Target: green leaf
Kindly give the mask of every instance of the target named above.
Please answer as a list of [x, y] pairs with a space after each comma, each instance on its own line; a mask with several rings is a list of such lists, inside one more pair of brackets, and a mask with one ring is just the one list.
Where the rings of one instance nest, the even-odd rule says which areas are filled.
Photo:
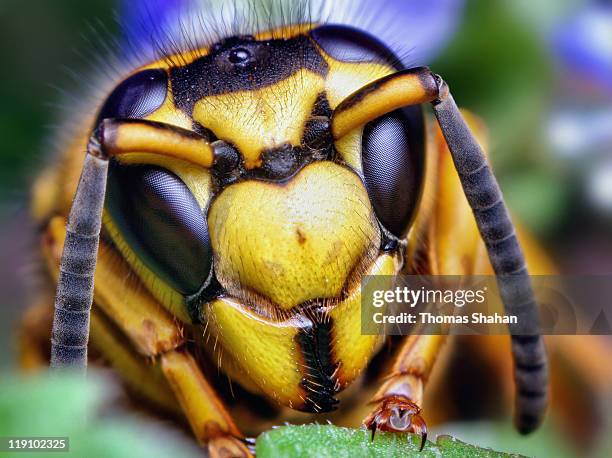
[[485, 457], [498, 458], [516, 456], [474, 446], [460, 441], [449, 436], [439, 436], [435, 444], [427, 441], [423, 451], [419, 453], [421, 436], [378, 432], [373, 443], [370, 439], [370, 432], [364, 429], [352, 429], [339, 427], [331, 425], [320, 425], [312, 424], [299, 426], [285, 426], [264, 433], [257, 438], [256, 450], [258, 458], [269, 458], [281, 456], [288, 458], [322, 457], [338, 458], [385, 457], [404, 457], [408, 456], [431, 457]]

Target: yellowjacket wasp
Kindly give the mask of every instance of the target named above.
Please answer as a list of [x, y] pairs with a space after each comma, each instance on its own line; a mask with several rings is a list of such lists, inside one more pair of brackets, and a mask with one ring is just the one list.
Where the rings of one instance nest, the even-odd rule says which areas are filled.
[[[532, 333], [512, 336], [516, 390], [516, 425], [521, 432], [530, 432], [540, 424], [547, 401], [547, 363], [525, 259], [502, 197], [483, 150], [458, 109], [445, 82], [426, 67], [406, 68], [388, 46], [362, 29], [305, 20], [287, 26], [222, 37], [149, 62], [125, 74], [91, 116], [82, 120], [82, 131], [63, 146], [60, 164], [44, 172], [35, 188], [34, 211], [44, 229], [43, 253], [57, 282], [50, 365], [86, 367], [90, 328], [92, 345], [140, 394], [163, 410], [183, 413], [199, 442], [234, 455], [248, 455], [241, 433], [213, 380], [218, 368], [243, 389], [295, 410], [322, 414], [338, 408], [337, 394], [354, 383], [381, 348], [381, 338], [360, 333], [360, 283], [364, 275], [395, 275], [406, 271], [434, 274], [496, 273], [506, 309], [533, 324]], [[372, 430], [427, 432], [421, 409], [424, 386], [444, 340], [443, 336], [409, 336], [399, 343], [388, 375], [373, 396], [364, 424]], [[423, 105], [431, 104], [439, 128], [428, 141]]]

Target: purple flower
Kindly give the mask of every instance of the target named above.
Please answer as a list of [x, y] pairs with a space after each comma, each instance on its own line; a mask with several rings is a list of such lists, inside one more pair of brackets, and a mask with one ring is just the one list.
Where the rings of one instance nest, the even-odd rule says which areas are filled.
[[556, 54], [564, 71], [574, 78], [590, 86], [594, 86], [612, 95], [612, 4], [595, 3], [582, 9], [568, 20], [559, 26], [553, 38], [553, 47]]
[[366, 19], [372, 23], [366, 30], [379, 37], [392, 46], [396, 46], [399, 50], [406, 49], [405, 63], [416, 65], [425, 65], [431, 62], [447, 43], [453, 35], [459, 23], [464, 4], [464, 0], [390, 0], [378, 2], [381, 6], [378, 12], [375, 6], [376, 2], [370, 2], [366, 0], [362, 2], [361, 8], [365, 9], [369, 8], [372, 13], [372, 17]]
[[193, 0], [124, 0], [121, 4], [120, 15], [119, 19], [124, 33], [124, 39], [136, 44], [146, 43], [146, 41], [157, 38], [162, 30], [170, 23], [177, 20], [179, 15]]
[[[175, 43], [185, 42], [184, 32], [179, 26], [180, 21], [188, 32], [193, 32], [209, 23], [212, 29], [226, 30], [234, 26], [233, 22], [253, 23], [254, 11], [257, 18], [255, 22], [262, 26], [278, 25], [282, 22], [312, 19], [361, 27], [389, 44], [403, 59], [406, 64], [425, 64], [431, 61], [448, 41], [454, 32], [459, 21], [464, 0], [390, 0], [373, 2], [366, 0], [311, 0], [306, 3], [300, 0], [237, 0], [230, 2], [219, 0], [124, 0], [120, 15], [126, 41], [145, 49], [169, 39]], [[233, 21], [233, 16], [238, 16], [239, 21]]]

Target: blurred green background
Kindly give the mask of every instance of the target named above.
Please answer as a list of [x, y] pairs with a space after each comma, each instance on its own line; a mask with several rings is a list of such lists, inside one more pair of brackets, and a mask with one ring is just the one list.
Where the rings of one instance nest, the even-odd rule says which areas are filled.
[[34, 230], [28, 218], [29, 189], [35, 176], [51, 159], [50, 145], [54, 130], [66, 116], [64, 112], [70, 108], [62, 91], [76, 87], [73, 74], [84, 74], [91, 66], [88, 56], [102, 53], [101, 49], [93, 49], [87, 38], [93, 36], [90, 26], [103, 23], [114, 29], [113, 2], [98, 0], [81, 1], [77, 0], [48, 1], [44, 0], [1, 0], [0, 5], [0, 59], [4, 62], [0, 86], [0, 333], [1, 339], [0, 368], [5, 367], [13, 360], [14, 340], [12, 336], [20, 313], [35, 293], [40, 269], [36, 253], [36, 243], [33, 238]]
[[[445, 77], [460, 105], [471, 110], [483, 118], [489, 129], [491, 158], [511, 210], [544, 244], [564, 272], [612, 273], [612, 210], [593, 201], [589, 194], [591, 174], [603, 157], [612, 157], [610, 144], [594, 154], [586, 150], [570, 156], [561, 153], [549, 126], [560, 110], [586, 112], [606, 98], [589, 90], [572, 97], [576, 82], [558, 61], [551, 36], [556, 28], [590, 2], [575, 0], [467, 0], [457, 31], [444, 49], [431, 64], [432, 69]], [[92, 29], [105, 29], [102, 35], [119, 33], [114, 17], [117, 4], [108, 0], [1, 0], [0, 5], [0, 60], [4, 63], [0, 86], [0, 341], [0, 369], [9, 367], [14, 358], [14, 331], [19, 315], [36, 291], [39, 267], [32, 227], [27, 214], [28, 192], [32, 180], [50, 158], [49, 147], [53, 129], [60, 124], [71, 104], [62, 92], [76, 89], [75, 75], [86, 77], [92, 70], [93, 56], [103, 56], [104, 52]]]

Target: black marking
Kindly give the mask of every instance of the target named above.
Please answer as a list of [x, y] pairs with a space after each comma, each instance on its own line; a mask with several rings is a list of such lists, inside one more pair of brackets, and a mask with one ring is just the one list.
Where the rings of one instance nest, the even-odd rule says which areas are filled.
[[212, 143], [214, 154], [214, 161], [212, 171], [215, 184], [217, 189], [221, 189], [226, 186], [235, 182], [239, 179], [244, 172], [244, 168], [242, 158], [235, 146], [220, 140]]
[[306, 390], [306, 397], [305, 404], [300, 410], [317, 413], [335, 411], [339, 402], [334, 396], [338, 391], [338, 387], [333, 375], [337, 368], [332, 359], [331, 334], [333, 322], [330, 318], [317, 313], [311, 326], [301, 329], [295, 338], [302, 351], [306, 368], [306, 377], [302, 378], [301, 386]]
[[333, 138], [331, 131], [331, 118], [333, 111], [331, 108], [325, 92], [321, 92], [318, 96], [314, 104], [310, 117], [306, 122], [302, 139], [302, 143], [307, 149], [316, 150], [323, 150], [326, 152], [321, 157], [332, 161], [334, 157]]
[[301, 169], [312, 162], [330, 159], [332, 153], [331, 148], [317, 149], [294, 147], [287, 145], [280, 146], [282, 147], [263, 151], [261, 158], [263, 164], [257, 168], [249, 170], [242, 170], [241, 179], [252, 179], [278, 183], [288, 183], [290, 179], [296, 175]]
[[225, 294], [225, 290], [216, 278], [213, 271], [211, 270], [209, 281], [205, 282], [200, 290], [196, 293], [190, 296], [185, 296], [185, 306], [188, 314], [193, 324], [202, 324], [203, 308], [204, 304], [208, 303], [215, 299], [216, 299]]
[[302, 139], [302, 143], [306, 148], [318, 150], [323, 149], [331, 149], [333, 143], [333, 139], [330, 127], [331, 125], [329, 117], [320, 116], [315, 117], [311, 117], [306, 123], [304, 130], [304, 134]]
[[236, 37], [225, 40], [212, 47], [211, 53], [187, 65], [173, 68], [169, 72], [176, 106], [191, 116], [194, 104], [204, 97], [245, 90], [255, 90], [269, 86], [285, 79], [303, 69], [325, 76], [328, 70], [327, 64], [312, 41], [304, 35], [285, 40], [276, 40], [256, 41], [249, 37]]
[[295, 148], [288, 144], [285, 144], [280, 147], [264, 151], [261, 156], [262, 163], [261, 167], [253, 171], [256, 175], [260, 175], [267, 179], [274, 180], [282, 180], [293, 176], [301, 167], [303, 160], [300, 148]]
[[142, 118], [150, 114], [159, 108], [164, 102], [167, 92], [167, 82], [168, 78], [167, 74], [164, 70], [156, 69], [151, 69], [139, 72], [127, 78], [116, 87], [106, 100], [99, 113], [96, 122], [96, 127], [102, 119], [115, 118]]
[[333, 111], [329, 103], [329, 101], [325, 92], [321, 92], [318, 96], [313, 107], [311, 115], [312, 117], [316, 117], [320, 116], [328, 118], [332, 118]]

